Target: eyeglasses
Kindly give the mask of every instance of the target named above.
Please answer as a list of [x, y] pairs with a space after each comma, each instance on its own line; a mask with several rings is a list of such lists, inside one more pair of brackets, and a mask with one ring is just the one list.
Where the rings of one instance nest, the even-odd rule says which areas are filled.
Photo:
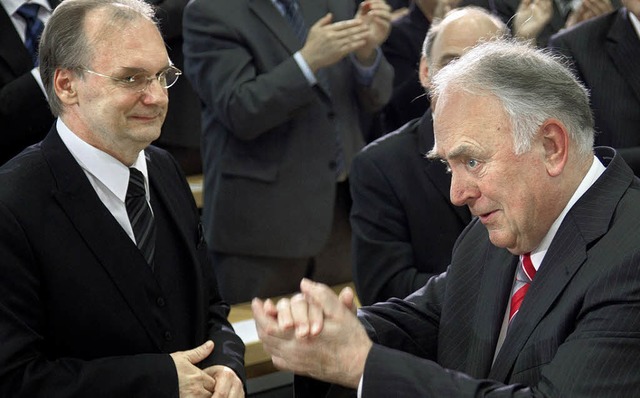
[[165, 88], [169, 88], [175, 84], [182, 73], [179, 69], [172, 65], [152, 76], [150, 76], [143, 72], [136, 73], [130, 76], [121, 78], [107, 75], [85, 68], [80, 69], [91, 74], [106, 78], [116, 82], [126, 89], [135, 92], [144, 92], [154, 80], [158, 81], [161, 87]]

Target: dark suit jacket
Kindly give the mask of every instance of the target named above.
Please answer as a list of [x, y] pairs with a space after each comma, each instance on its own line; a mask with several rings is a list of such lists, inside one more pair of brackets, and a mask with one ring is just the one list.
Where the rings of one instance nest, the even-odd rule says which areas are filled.
[[[370, 87], [357, 83], [352, 60], [348, 57], [324, 70], [331, 89], [311, 87], [292, 56], [302, 45], [287, 22], [270, 0], [194, 0], [185, 9], [184, 28], [186, 71], [205, 105], [203, 113], [204, 203], [203, 215], [208, 241], [214, 250], [234, 254], [283, 257], [309, 257], [318, 253], [327, 241], [332, 223], [336, 183], [336, 131], [339, 132], [348, 170], [352, 157], [364, 145], [358, 118], [360, 110], [377, 110], [389, 99], [393, 70], [383, 56]], [[330, 11], [335, 21], [353, 18], [355, 3], [339, 0], [300, 0], [302, 13], [309, 26]]]
[[243, 345], [226, 320], [229, 307], [220, 300], [215, 279], [209, 262], [194, 200], [176, 163], [165, 151], [150, 146], [146, 151], [153, 206], [160, 241], [168, 234], [168, 244], [156, 247], [156, 266], [153, 274], [135, 245], [102, 203], [80, 167], [53, 128], [43, 142], [29, 148], [0, 169], [0, 351], [0, 396], [25, 397], [53, 396], [110, 397], [154, 396], [175, 397], [178, 392], [177, 372], [168, 353], [195, 347], [210, 337], [216, 345], [213, 353], [202, 365], [220, 364], [232, 367], [243, 380]]
[[389, 36], [382, 47], [385, 56], [394, 69], [394, 80], [392, 97], [381, 113], [381, 123], [382, 133], [386, 133], [397, 129], [413, 119], [421, 117], [429, 106], [429, 99], [419, 80], [419, 64], [421, 57], [423, 43], [431, 24], [414, 1], [409, 7], [410, 13], [393, 22], [392, 29]]
[[[597, 155], [607, 167], [606, 171], [569, 211], [559, 228], [531, 285], [498, 355], [494, 356], [519, 257], [491, 244], [486, 228], [475, 218], [457, 240], [448, 272], [432, 277], [424, 287], [404, 300], [395, 299], [360, 309], [358, 315], [374, 343], [365, 363], [362, 396], [367, 397], [548, 397], [636, 397], [640, 388], [640, 237], [636, 232], [640, 227], [640, 182], [618, 154], [610, 148], [597, 148]], [[354, 396], [355, 392], [302, 377], [295, 377], [297, 397]]]
[[[41, 140], [45, 136], [54, 120], [43, 92], [30, 72], [33, 67], [32, 59], [25, 47], [4, 7], [0, 6], [0, 59], [0, 166], [28, 146]], [[59, 0], [50, 0], [50, 4], [53, 8], [59, 4]]]
[[424, 285], [431, 276], [445, 271], [451, 260], [451, 251], [457, 238], [471, 219], [468, 207], [456, 207], [449, 201], [450, 176], [441, 162], [427, 160], [424, 156], [434, 145], [432, 117], [429, 109], [422, 118], [411, 121], [400, 129], [381, 138], [366, 147], [356, 156], [352, 165], [350, 184], [353, 201], [351, 216], [354, 276], [359, 300], [366, 305], [393, 297], [403, 298]]
[[585, 22], [551, 37], [550, 46], [570, 59], [578, 76], [590, 90], [591, 104], [594, 116], [596, 129], [596, 145], [604, 145], [621, 148], [620, 152], [638, 176], [640, 174], [640, 40], [631, 23], [628, 12], [624, 7], [609, 14]]
[[518, 314], [513, 320], [501, 350], [493, 363], [495, 349], [506, 308], [518, 258], [490, 243], [486, 228], [476, 219], [466, 228], [454, 248], [452, 262], [447, 272], [431, 279], [426, 286], [404, 301], [396, 300], [362, 309], [360, 317], [375, 343], [367, 359], [364, 376], [363, 397], [403, 396], [408, 397], [508, 397], [543, 396], [566, 397], [633, 397], [640, 390], [640, 235], [636, 233], [640, 227], [640, 182], [621, 158], [609, 148], [599, 148], [598, 155], [607, 167], [606, 171], [572, 208], [561, 225], [530, 287]]

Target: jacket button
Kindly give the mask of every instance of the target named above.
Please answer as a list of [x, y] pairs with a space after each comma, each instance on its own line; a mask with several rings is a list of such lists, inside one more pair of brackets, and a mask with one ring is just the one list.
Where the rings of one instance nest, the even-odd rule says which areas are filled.
[[172, 333], [169, 331], [165, 331], [164, 336], [165, 341], [171, 341], [173, 338]]
[[165, 301], [162, 297], [158, 297], [156, 301], [156, 302], [159, 308], [160, 306], [161, 308], [165, 306]]
[[328, 166], [330, 170], [335, 171], [337, 166], [337, 164], [335, 160], [333, 160], [329, 162]]
[[336, 115], [335, 112], [331, 111], [327, 113], [327, 117], [330, 119], [334, 119]]

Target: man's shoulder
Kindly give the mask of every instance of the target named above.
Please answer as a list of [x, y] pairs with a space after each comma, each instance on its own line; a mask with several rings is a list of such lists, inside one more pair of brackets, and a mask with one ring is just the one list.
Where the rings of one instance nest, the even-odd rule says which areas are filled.
[[404, 125], [396, 130], [388, 133], [377, 139], [366, 146], [362, 150], [356, 157], [369, 158], [388, 158], [393, 156], [392, 154], [399, 152], [402, 153], [409, 151], [418, 153], [417, 132], [420, 122], [420, 117], [408, 122]]
[[51, 171], [49, 166], [43, 155], [39, 143], [25, 149], [19, 154], [0, 167], [0, 202], [5, 204], [10, 203], [20, 204], [26, 202], [31, 197], [43, 197], [53, 189], [54, 182], [51, 176]]
[[615, 10], [615, 11], [590, 19], [568, 29], [562, 30], [551, 37], [550, 43], [572, 43], [577, 42], [592, 45], [588, 38], [601, 37], [605, 37], [610, 27], [618, 17], [620, 10]]

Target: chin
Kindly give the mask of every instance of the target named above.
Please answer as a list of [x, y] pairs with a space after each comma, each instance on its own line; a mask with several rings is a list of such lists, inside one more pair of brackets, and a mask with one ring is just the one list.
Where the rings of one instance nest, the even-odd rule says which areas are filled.
[[517, 250], [515, 246], [514, 240], [510, 237], [503, 234], [497, 231], [489, 231], [489, 238], [492, 244], [497, 247], [504, 248], [513, 253]]

